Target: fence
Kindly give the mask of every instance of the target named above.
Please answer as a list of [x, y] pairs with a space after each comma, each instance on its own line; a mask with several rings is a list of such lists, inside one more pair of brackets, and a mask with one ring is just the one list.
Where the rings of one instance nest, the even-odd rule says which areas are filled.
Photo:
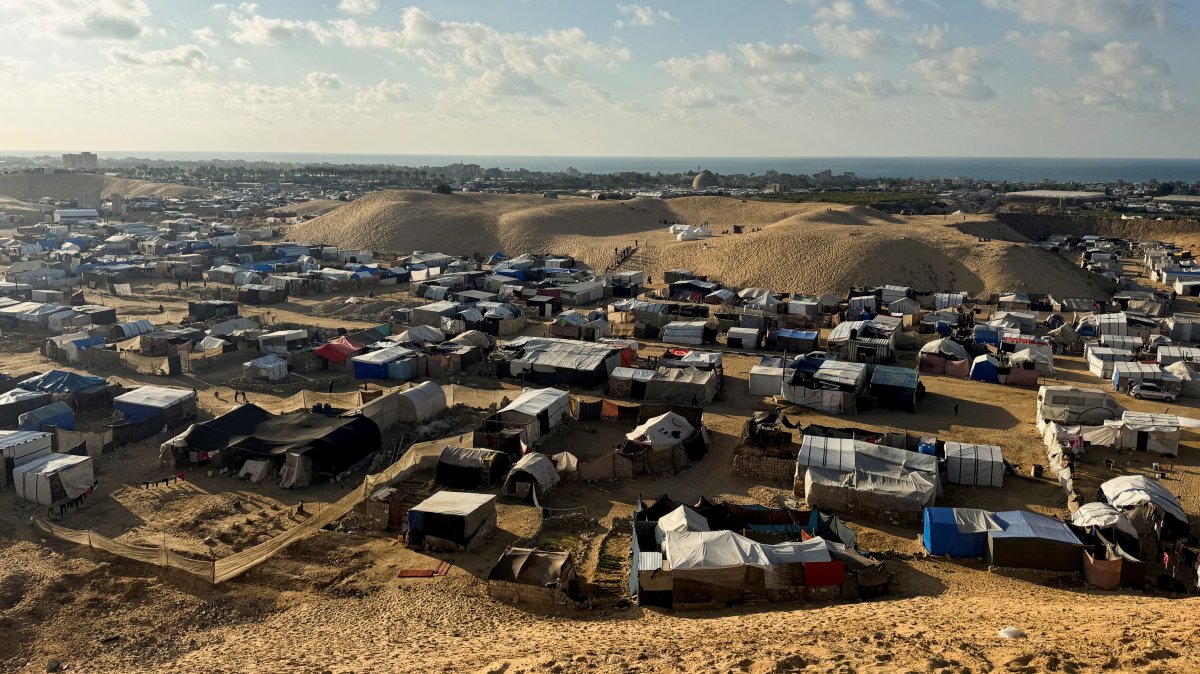
[[152, 547], [126, 544], [89, 530], [75, 530], [60, 526], [35, 518], [35, 526], [44, 533], [57, 539], [99, 550], [128, 559], [167, 568], [179, 569], [215, 584], [235, 578], [344, 516], [379, 488], [395, 482], [420, 469], [429, 469], [435, 466], [442, 447], [468, 442], [470, 433], [414, 445], [397, 461], [380, 473], [367, 476], [359, 486], [334, 503], [326, 506], [307, 520], [269, 540], [247, 549], [217, 560], [197, 560], [170, 551], [165, 545]]

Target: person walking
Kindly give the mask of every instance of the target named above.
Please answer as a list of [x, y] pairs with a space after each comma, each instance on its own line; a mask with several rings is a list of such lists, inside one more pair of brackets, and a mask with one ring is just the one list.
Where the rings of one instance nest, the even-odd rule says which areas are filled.
[[334, 381], [331, 380], [328, 385], [328, 393], [332, 394], [334, 389]]
[[957, 416], [957, 415], [959, 411], [959, 403], [955, 402], [953, 409], [953, 416]]

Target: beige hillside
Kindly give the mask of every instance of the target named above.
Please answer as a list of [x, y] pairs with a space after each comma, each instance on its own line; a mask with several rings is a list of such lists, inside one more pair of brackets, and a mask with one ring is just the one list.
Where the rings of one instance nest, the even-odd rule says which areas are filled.
[[[570, 254], [598, 269], [610, 263], [615, 249], [637, 244], [639, 251], [628, 265], [657, 275], [666, 269], [685, 267], [735, 286], [767, 286], [779, 291], [802, 292], [842, 291], [850, 285], [900, 283], [922, 290], [958, 289], [974, 293], [1020, 290], [1084, 297], [1105, 296], [1100, 280], [1029, 244], [1028, 239], [988, 216], [934, 216], [900, 217], [859, 206], [775, 203], [720, 197], [691, 197], [667, 200], [597, 201], [576, 198], [546, 199], [536, 195], [436, 194], [412, 191], [384, 191], [371, 194], [295, 228], [290, 235], [296, 239], [383, 251], [437, 250], [453, 254], [551, 252]], [[676, 242], [661, 220], [707, 225], [718, 235], [703, 241]], [[735, 225], [747, 228], [743, 234], [721, 234]]]
[[116, 194], [126, 197], [153, 196], [173, 198], [208, 195], [209, 191], [173, 183], [159, 183], [148, 181], [118, 178], [104, 175], [84, 173], [11, 173], [0, 175], [0, 194], [28, 201], [33, 201], [47, 197], [54, 199], [67, 200], [98, 194], [104, 199]]

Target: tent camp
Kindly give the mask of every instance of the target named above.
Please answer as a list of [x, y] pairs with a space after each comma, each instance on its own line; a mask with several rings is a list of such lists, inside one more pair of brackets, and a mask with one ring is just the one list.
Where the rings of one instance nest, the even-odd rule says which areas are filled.
[[945, 442], [946, 478], [949, 483], [976, 486], [1002, 487], [1005, 464], [1001, 448], [993, 445], [983, 445], [954, 442]]
[[1081, 552], [1083, 544], [1067, 525], [1057, 520], [1027, 511], [1005, 511], [995, 513], [995, 517], [1004, 526], [1002, 531], [988, 531], [988, 561], [991, 566], [1013, 569], [1024, 569], [1063, 572], [1079, 571], [1081, 564]]
[[655, 540], [661, 546], [669, 534], [687, 531], [711, 531], [710, 527], [707, 519], [697, 511], [684, 505], [680, 505], [679, 507], [659, 519], [655, 526]]
[[970, 380], [992, 383], [1000, 383], [1000, 372], [1001, 364], [998, 358], [989, 354], [985, 354], [977, 357], [972, 361], [970, 372]]
[[924, 525], [922, 541], [925, 548], [931, 555], [941, 555], [958, 558], [984, 558], [987, 553], [989, 532], [1002, 530], [1002, 523], [990, 512], [978, 509], [941, 507], [928, 507], [924, 513]]
[[576, 577], [575, 563], [570, 552], [541, 550], [533, 548], [509, 547], [489, 572], [487, 579], [489, 597], [515, 603], [530, 603], [553, 607], [579, 598], [579, 583]]
[[173, 426], [179, 421], [196, 415], [197, 396], [195, 391], [191, 389], [151, 386], [143, 386], [113, 398], [113, 404], [117, 411], [121, 412], [126, 420], [138, 424], [157, 418], [167, 424], [169, 419]]
[[869, 388], [871, 395], [877, 399], [880, 407], [910, 412], [915, 412], [918, 389], [919, 375], [917, 370], [906, 368], [882, 365], [874, 365], [871, 373]]
[[408, 513], [409, 531], [406, 540], [408, 545], [416, 547], [468, 549], [475, 540], [493, 531], [496, 525], [496, 496], [491, 494], [479, 494], [448, 491], [440, 491], [410, 509]]
[[40, 505], [49, 506], [65, 502], [82, 495], [95, 485], [92, 457], [52, 453], [14, 468], [11, 474], [17, 497]]
[[544, 494], [558, 483], [560, 479], [553, 461], [546, 455], [534, 451], [523, 456], [513, 465], [505, 479], [502, 492], [536, 502], [537, 498]]
[[1107, 503], [1099, 502], [1082, 504], [1072, 515], [1071, 524], [1077, 527], [1088, 529], [1115, 530], [1130, 536], [1137, 538], [1139, 533], [1124, 512]]
[[479, 489], [488, 489], [506, 477], [511, 465], [509, 455], [495, 450], [446, 446], [438, 457], [435, 475], [436, 484], [454, 489], [474, 490]]
[[1177, 456], [1179, 449], [1181, 422], [1177, 415], [1125, 411], [1120, 420], [1106, 421], [1099, 427], [1094, 427], [1084, 432], [1084, 440], [1093, 445], [1151, 452], [1171, 456]]

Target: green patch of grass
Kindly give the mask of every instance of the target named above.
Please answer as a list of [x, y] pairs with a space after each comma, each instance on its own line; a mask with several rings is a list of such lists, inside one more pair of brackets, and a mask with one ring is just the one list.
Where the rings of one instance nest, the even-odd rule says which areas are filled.
[[543, 546], [548, 549], [560, 551], [576, 552], [582, 543], [581, 539], [577, 536], [566, 534], [548, 536], [544, 541]]

